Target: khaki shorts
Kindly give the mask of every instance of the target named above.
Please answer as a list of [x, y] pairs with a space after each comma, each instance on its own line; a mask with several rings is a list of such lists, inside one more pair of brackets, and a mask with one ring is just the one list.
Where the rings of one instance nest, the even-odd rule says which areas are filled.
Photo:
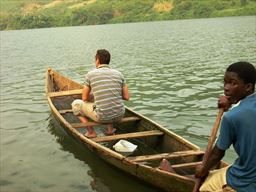
[[95, 109], [95, 106], [93, 102], [84, 102], [84, 101], [80, 99], [77, 99], [73, 101], [71, 105], [72, 106], [72, 110], [74, 115], [86, 116], [95, 121], [98, 122], [99, 120], [96, 113], [94, 109]]
[[92, 102], [84, 102], [82, 106], [81, 112], [80, 112], [82, 116], [84, 116], [88, 117], [94, 121], [98, 122], [100, 121], [98, 117], [96, 112], [95, 111], [95, 104]]
[[235, 192], [235, 190], [231, 188], [231, 187], [227, 185], [226, 178], [226, 174], [228, 167], [228, 166], [226, 167], [221, 169], [215, 170], [210, 172], [206, 179], [200, 188], [199, 192]]
[[96, 122], [106, 123], [111, 123], [120, 121], [123, 117], [123, 116], [118, 117], [108, 121], [102, 121], [99, 119], [95, 110], [95, 106], [94, 102], [86, 102], [76, 99], [78, 100], [73, 101], [72, 105], [72, 109], [74, 114], [77, 115], [85, 116], [91, 119]]

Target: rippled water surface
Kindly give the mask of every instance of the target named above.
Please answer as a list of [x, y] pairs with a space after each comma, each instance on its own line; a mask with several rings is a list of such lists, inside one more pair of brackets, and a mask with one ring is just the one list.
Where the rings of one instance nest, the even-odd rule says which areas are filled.
[[[33, 191], [66, 192], [94, 191], [101, 192], [148, 192], [159, 191], [127, 175], [103, 162], [74, 140], [68, 136], [52, 117], [44, 93], [44, 78], [46, 69], [50, 67], [79, 82], [83, 82], [84, 74], [94, 67], [94, 56], [97, 49], [102, 48], [108, 49], [112, 55], [111, 66], [122, 71], [126, 78], [132, 98], [126, 105], [152, 119], [204, 149], [217, 113], [216, 104], [217, 98], [222, 92], [222, 82], [223, 74], [227, 65], [240, 60], [246, 60], [256, 64], [256, 17], [240, 17], [140, 23], [58, 28], [1, 32], [1, 130], [1, 170], [0, 191], [35, 192]], [[236, 156], [232, 149], [224, 159], [231, 163]]]

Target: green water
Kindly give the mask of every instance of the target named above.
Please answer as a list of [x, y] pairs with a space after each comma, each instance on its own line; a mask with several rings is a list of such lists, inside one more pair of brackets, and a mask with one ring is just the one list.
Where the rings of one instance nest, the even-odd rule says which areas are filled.
[[[52, 117], [44, 93], [44, 77], [46, 69], [50, 67], [79, 82], [83, 82], [84, 74], [94, 67], [94, 58], [96, 50], [100, 48], [106, 48], [111, 52], [112, 56], [111, 66], [122, 71], [126, 78], [132, 99], [125, 104], [138, 112], [152, 119], [204, 149], [217, 113], [216, 104], [218, 96], [222, 93], [222, 82], [223, 74], [227, 65], [240, 60], [246, 60], [256, 64], [256, 17], [238, 17], [139, 23], [91, 26], [43, 29], [16, 31], [1, 31], [1, 111], [0, 128], [1, 144], [0, 191], [35, 192], [39, 191], [50, 192], [89, 192], [93, 191], [102, 192], [154, 192], [158, 190], [108, 165], [67, 135]], [[226, 162], [232, 162], [236, 156], [233, 150], [230, 150], [225, 158]]]

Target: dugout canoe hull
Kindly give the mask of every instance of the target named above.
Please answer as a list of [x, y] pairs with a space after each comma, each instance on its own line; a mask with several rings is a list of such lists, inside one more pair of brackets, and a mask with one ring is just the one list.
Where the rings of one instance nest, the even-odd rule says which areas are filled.
[[[195, 145], [155, 122], [127, 107], [125, 117], [119, 123], [115, 123], [114, 126], [117, 130], [116, 135], [110, 136], [103, 135], [103, 131], [104, 125], [94, 122], [90, 122], [98, 133], [98, 137], [91, 139], [84, 136], [85, 128], [86, 124], [82, 124], [76, 116], [74, 116], [71, 110], [71, 104], [74, 99], [81, 99], [82, 85], [66, 77], [49, 68], [46, 73], [46, 79], [45, 89], [47, 100], [53, 115], [68, 132], [81, 141], [92, 151], [107, 162], [120, 169], [132, 175], [166, 191], [192, 191], [195, 181], [192, 176], [195, 171], [195, 167], [201, 163], [204, 152], [201, 151], [199, 147]], [[135, 152], [127, 154], [118, 152], [113, 149], [113, 145], [121, 139], [124, 139], [138, 146]], [[167, 159], [172, 165], [175, 171], [174, 173], [161, 170], [158, 167], [163, 158]], [[224, 167], [226, 164], [222, 162], [216, 168]]]

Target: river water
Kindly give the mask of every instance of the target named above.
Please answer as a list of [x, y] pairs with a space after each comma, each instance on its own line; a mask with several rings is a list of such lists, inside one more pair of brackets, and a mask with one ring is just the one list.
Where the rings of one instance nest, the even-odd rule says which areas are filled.
[[[72, 27], [9, 31], [1, 31], [1, 102], [0, 123], [1, 148], [0, 191], [15, 192], [81, 192], [89, 192], [93, 191], [102, 192], [154, 192], [158, 190], [134, 178], [127, 175], [104, 162], [67, 135], [51, 115], [44, 93], [44, 78], [46, 70], [50, 67], [79, 82], [83, 82], [84, 74], [94, 67], [94, 58], [96, 50], [103, 48], [108, 49], [112, 55], [111, 66], [119, 70], [125, 75], [132, 99], [125, 104], [138, 112], [152, 119], [204, 149], [206, 144], [217, 113], [216, 103], [218, 97], [222, 92], [223, 73], [228, 65], [239, 60], [245, 60], [256, 64], [256, 16], [249, 17], [237, 17], [185, 20], [107, 25]], [[236, 156], [232, 148], [226, 155], [225, 160], [231, 163]]]

